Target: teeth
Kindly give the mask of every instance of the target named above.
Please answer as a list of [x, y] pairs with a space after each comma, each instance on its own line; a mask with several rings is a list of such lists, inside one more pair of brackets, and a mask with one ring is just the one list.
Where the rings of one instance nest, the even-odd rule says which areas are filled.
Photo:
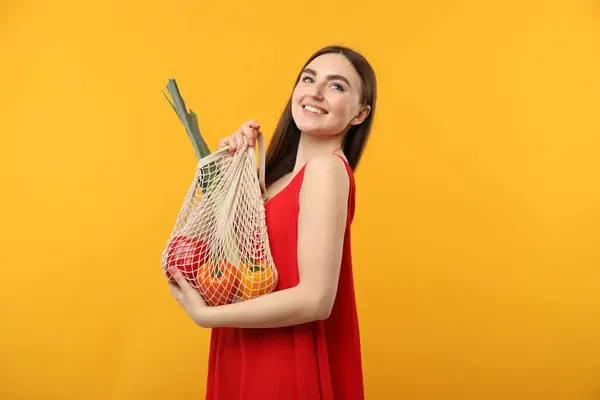
[[306, 105], [306, 106], [303, 107], [308, 111], [318, 114], [322, 114], [325, 113], [321, 110], [311, 106]]

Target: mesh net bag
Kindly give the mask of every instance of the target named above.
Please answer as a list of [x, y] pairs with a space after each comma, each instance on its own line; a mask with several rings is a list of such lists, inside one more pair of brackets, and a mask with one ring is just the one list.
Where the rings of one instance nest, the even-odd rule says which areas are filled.
[[272, 258], [267, 234], [263, 193], [266, 193], [264, 180], [265, 160], [263, 138], [258, 137], [259, 165], [257, 174], [255, 149], [245, 142], [241, 149], [232, 155], [226, 147], [199, 159], [194, 177], [176, 219], [175, 225], [161, 257], [161, 262], [166, 278], [173, 281], [168, 270], [173, 267], [178, 268], [186, 280], [201, 295], [208, 305], [215, 306], [251, 299], [273, 291], [278, 279], [278, 273]]

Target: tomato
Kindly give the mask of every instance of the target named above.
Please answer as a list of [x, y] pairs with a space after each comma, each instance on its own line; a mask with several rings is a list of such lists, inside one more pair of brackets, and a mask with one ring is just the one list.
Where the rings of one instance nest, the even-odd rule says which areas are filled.
[[213, 306], [222, 305], [232, 303], [237, 293], [237, 289], [239, 284], [239, 271], [234, 265], [224, 260], [216, 261], [212, 260], [203, 264], [198, 271], [197, 280], [198, 290], [208, 305]]
[[276, 286], [277, 280], [277, 275], [275, 269], [266, 262], [251, 262], [253, 261], [241, 265], [240, 270], [240, 284], [239, 295], [243, 300], [247, 300], [272, 292]]
[[197, 270], [207, 257], [207, 247], [200, 239], [183, 236], [175, 236], [168, 244], [166, 251], [165, 273], [168, 281], [175, 282], [168, 269], [174, 267], [180, 270], [185, 278], [193, 283], [196, 279]]

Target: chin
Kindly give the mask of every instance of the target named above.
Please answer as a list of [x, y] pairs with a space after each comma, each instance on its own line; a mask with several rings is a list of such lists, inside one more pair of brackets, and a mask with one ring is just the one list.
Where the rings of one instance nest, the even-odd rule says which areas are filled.
[[303, 123], [303, 121], [297, 121], [296, 125], [302, 134], [323, 138], [330, 138], [335, 136], [339, 134], [343, 129], [337, 129], [337, 127], [326, 126], [313, 124], [309, 123]]
[[303, 115], [303, 111], [300, 109], [292, 110], [292, 117], [295, 124], [302, 133], [312, 135], [326, 136], [330, 136], [335, 135], [335, 129], [327, 124], [327, 120], [322, 116], [317, 118], [310, 116]]
[[322, 126], [306, 122], [301, 120], [295, 120], [296, 125], [300, 131], [304, 134], [319, 136], [329, 136], [333, 135], [332, 130]]

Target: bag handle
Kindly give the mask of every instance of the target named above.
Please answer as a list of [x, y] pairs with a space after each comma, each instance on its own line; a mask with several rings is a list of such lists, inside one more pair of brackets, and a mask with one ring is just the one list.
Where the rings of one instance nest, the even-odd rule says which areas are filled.
[[[263, 135], [258, 135], [259, 165], [258, 169], [259, 177], [259, 183], [264, 196], [266, 196], [265, 172], [266, 166], [266, 160], [264, 140]], [[229, 145], [210, 154], [205, 157], [200, 159], [197, 164], [197, 169], [202, 168], [208, 164], [229, 151]], [[242, 148], [246, 151], [248, 146], [246, 137], [244, 135], [244, 143]]]
[[259, 153], [259, 182], [264, 196], [266, 196], [266, 192], [267, 192], [266, 188], [265, 179], [266, 159], [264, 141], [262, 134], [258, 135]]

